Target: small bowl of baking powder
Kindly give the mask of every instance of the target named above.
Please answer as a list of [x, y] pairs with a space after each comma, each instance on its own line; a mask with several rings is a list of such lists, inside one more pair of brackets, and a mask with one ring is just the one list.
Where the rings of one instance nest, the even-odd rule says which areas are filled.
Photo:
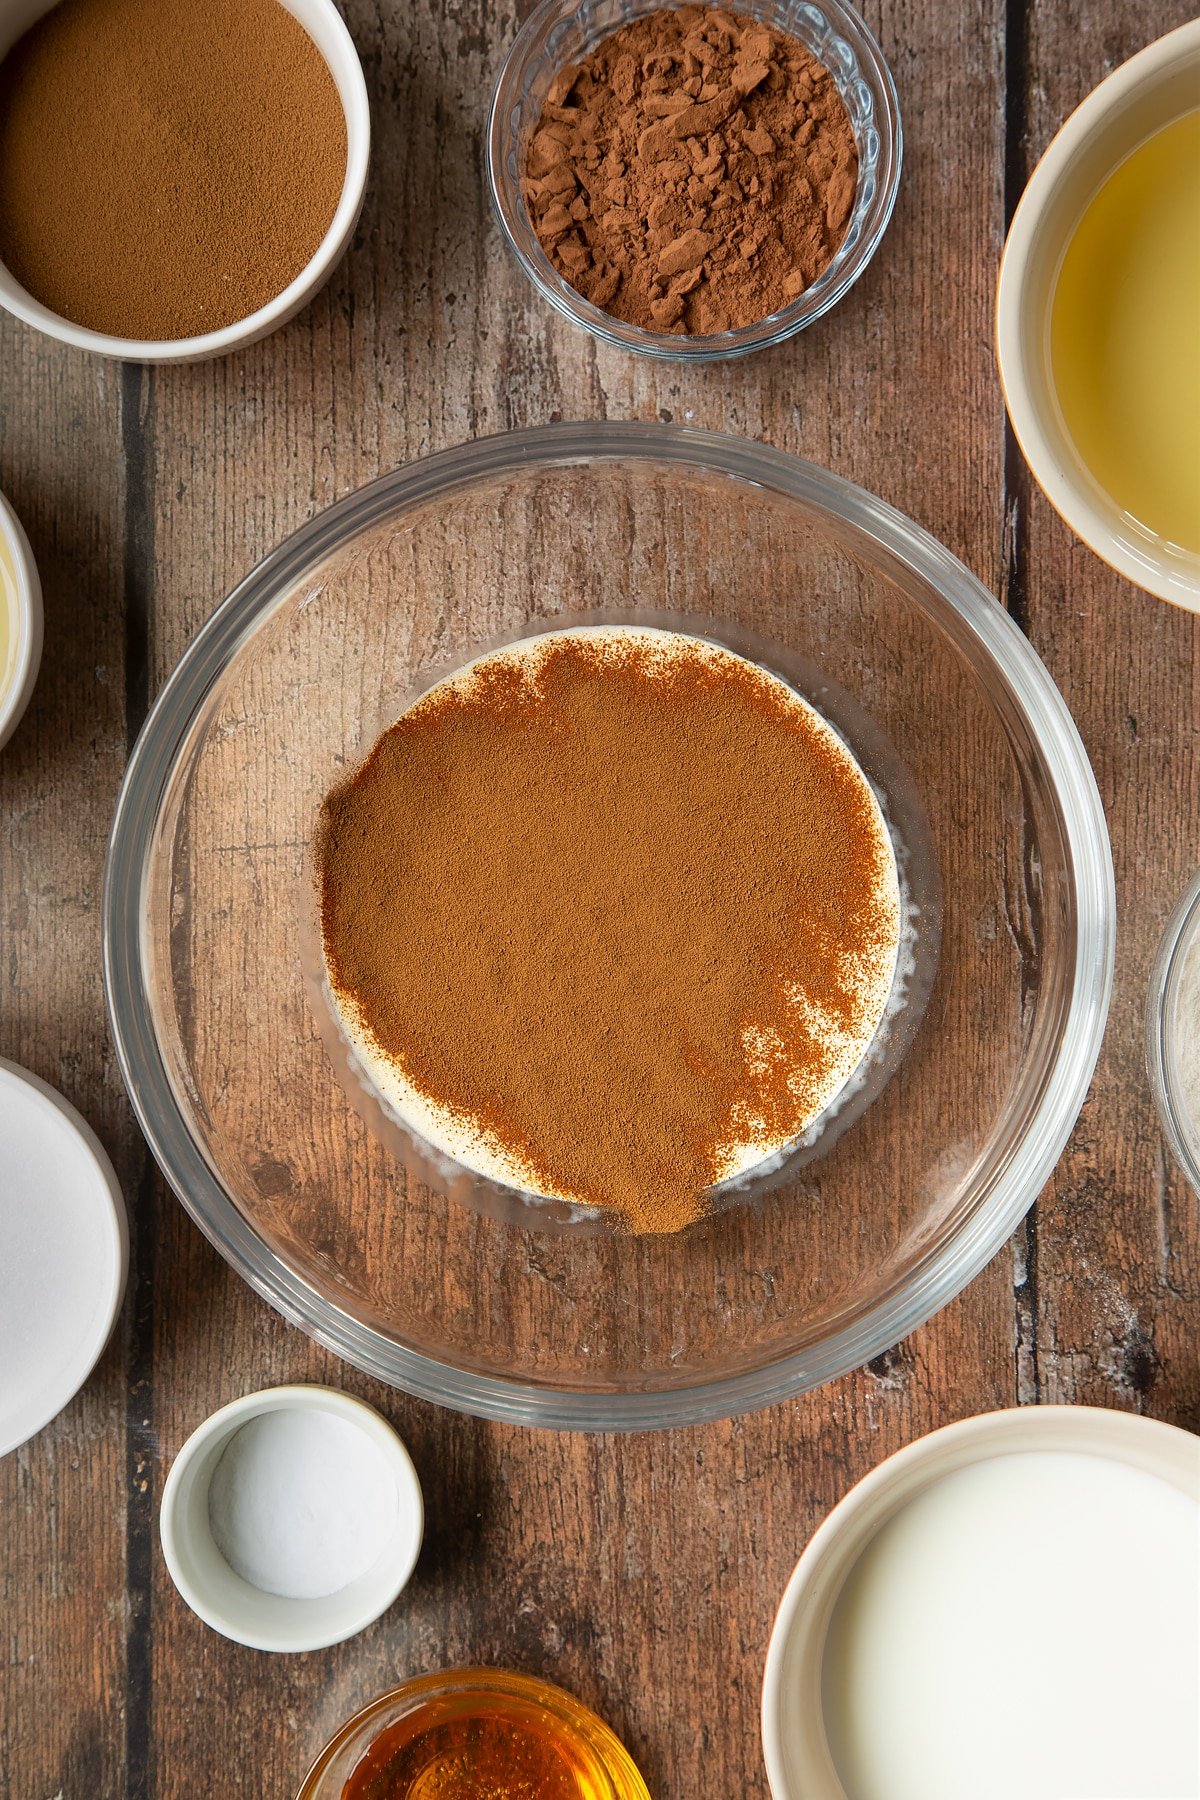
[[338, 1390], [313, 1384], [266, 1389], [235, 1401], [210, 1416], [184, 1443], [167, 1477], [160, 1511], [161, 1548], [174, 1583], [191, 1609], [215, 1631], [255, 1649], [296, 1652], [318, 1649], [350, 1638], [383, 1614], [407, 1584], [417, 1560], [423, 1535], [423, 1499], [417, 1473], [399, 1436], [372, 1407]]
[[491, 199], [510, 249], [535, 287], [556, 310], [609, 344], [655, 357], [690, 362], [730, 358], [786, 340], [827, 313], [865, 271], [891, 218], [899, 182], [903, 140], [896, 89], [878, 42], [852, 7], [837, 0], [799, 6], [788, 0], [748, 0], [734, 8], [663, 5], [662, 0], [542, 0], [519, 31], [498, 78], [486, 138]]
[[1168, 920], [1151, 970], [1146, 1017], [1147, 1063], [1151, 1087], [1170, 1149], [1195, 1192], [1200, 1195], [1200, 872], [1198, 868]]

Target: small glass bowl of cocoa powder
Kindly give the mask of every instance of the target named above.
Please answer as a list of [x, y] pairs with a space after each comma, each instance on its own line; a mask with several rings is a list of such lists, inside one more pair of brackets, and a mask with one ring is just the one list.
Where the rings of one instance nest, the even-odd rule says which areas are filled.
[[[663, 359], [703, 362], [734, 357], [784, 341], [827, 313], [861, 275], [883, 236], [895, 204], [903, 139], [896, 90], [879, 45], [857, 13], [839, 1], [751, 0], [727, 8], [665, 5], [659, 0], [542, 0], [515, 39], [497, 81], [487, 135], [491, 198], [508, 244], [530, 280], [555, 309], [609, 344]], [[777, 129], [798, 91], [800, 128]], [[710, 67], [703, 37], [717, 47]]]

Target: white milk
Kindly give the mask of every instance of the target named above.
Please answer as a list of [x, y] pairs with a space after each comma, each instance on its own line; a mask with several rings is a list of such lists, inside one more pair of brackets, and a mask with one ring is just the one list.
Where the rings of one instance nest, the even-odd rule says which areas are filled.
[[950, 1474], [905, 1506], [866, 1549], [837, 1603], [824, 1658], [824, 1708], [830, 1748], [850, 1800], [1195, 1800], [1200, 1793], [1200, 1506], [1167, 1483], [1106, 1458], [1064, 1451], [999, 1456]]

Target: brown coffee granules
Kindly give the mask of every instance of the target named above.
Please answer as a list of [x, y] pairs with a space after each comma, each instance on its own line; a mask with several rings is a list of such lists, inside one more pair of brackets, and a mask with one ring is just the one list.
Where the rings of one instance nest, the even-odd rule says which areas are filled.
[[79, 325], [123, 337], [162, 340], [202, 334], [240, 321], [279, 294], [308, 264], [331, 223], [344, 183], [347, 151], [345, 117], [334, 81], [322, 56], [297, 20], [276, 0], [64, 0], [22, 37], [0, 67], [0, 259], [38, 301]]
[[410, 1083], [506, 1158], [528, 1188], [615, 1208], [633, 1230], [673, 1230], [702, 1212], [710, 1184], [797, 1136], [857, 1063], [886, 1004], [899, 929], [894, 861], [881, 817], [863, 777], [839, 741], [782, 683], [729, 653], [671, 633], [555, 633], [436, 686], [379, 740], [363, 766], [325, 800], [316, 850], [327, 967], [344, 1014]]
[[617, 31], [584, 60], [557, 75], [528, 154], [524, 191], [539, 240], [560, 273], [586, 298], [622, 321], [659, 332], [713, 334], [753, 324], [795, 300], [829, 264], [846, 233], [856, 189], [859, 158], [850, 119], [828, 71], [797, 41], [751, 19], [715, 8], [686, 6], [654, 12]]

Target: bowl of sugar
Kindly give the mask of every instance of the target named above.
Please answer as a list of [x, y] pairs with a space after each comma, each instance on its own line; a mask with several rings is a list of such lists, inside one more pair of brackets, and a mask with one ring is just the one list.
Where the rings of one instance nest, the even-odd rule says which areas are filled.
[[168, 1569], [186, 1604], [211, 1628], [236, 1642], [268, 1651], [309, 1651], [340, 1642], [364, 1629], [390, 1607], [413, 1574], [423, 1535], [423, 1501], [418, 1477], [401, 1439], [372, 1407], [338, 1390], [312, 1384], [266, 1389], [235, 1400], [206, 1419], [183, 1445], [165, 1483], [160, 1515], [161, 1544]]
[[[1089, 1407], [1037, 1406], [986, 1414], [937, 1430], [886, 1459], [842, 1499], [809, 1542], [783, 1596], [769, 1646], [762, 1698], [763, 1751], [773, 1800], [1056, 1800], [1075, 1794], [1094, 1800], [1146, 1800], [1200, 1791], [1200, 1440], [1183, 1430], [1142, 1416]], [[1113, 1670], [1120, 1663], [1120, 1700], [1114, 1703]]]
[[1141, 588], [1188, 610], [1200, 610], [1200, 173], [1200, 19], [1152, 43], [1104, 80], [1068, 119], [1036, 168], [1012, 222], [1000, 272], [997, 301], [997, 355], [1011, 423], [1033, 475], [1069, 527], [1110, 565]]
[[364, 76], [352, 38], [331, 0], [68, 0], [0, 0], [0, 305], [46, 334], [93, 353], [138, 362], [198, 362], [254, 343], [295, 315], [323, 285], [348, 246], [363, 202], [369, 155], [370, 119]]

